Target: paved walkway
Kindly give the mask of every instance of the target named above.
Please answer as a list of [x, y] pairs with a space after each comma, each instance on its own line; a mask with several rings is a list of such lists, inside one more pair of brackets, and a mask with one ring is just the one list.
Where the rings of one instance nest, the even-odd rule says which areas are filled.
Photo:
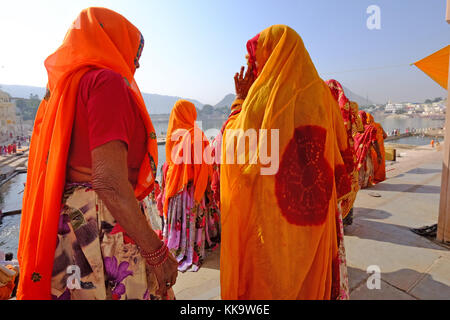
[[[355, 217], [354, 224], [346, 229], [346, 237], [345, 241], [352, 299], [450, 299], [450, 251], [445, 247], [412, 233], [409, 229], [437, 223], [440, 193], [441, 175], [442, 166], [441, 157], [437, 155], [436, 159], [422, 164], [416, 168], [369, 189], [360, 191], [355, 204]], [[365, 282], [369, 276], [366, 271], [370, 265], [378, 265], [381, 270], [381, 290], [369, 290]], [[382, 197], [372, 197], [378, 194]]]
[[[450, 299], [450, 250], [429, 240], [412, 233], [409, 229], [435, 224], [438, 217], [442, 163], [440, 153], [436, 152], [432, 158], [409, 171], [398, 175], [372, 188], [360, 191], [355, 206], [355, 215], [354, 224], [346, 229], [345, 243], [347, 254], [351, 299]], [[219, 250], [208, 257], [200, 272], [180, 274], [174, 289], [178, 300], [197, 300], [220, 299], [220, 291]], [[367, 274], [367, 267], [377, 265], [381, 271], [381, 289], [368, 290], [367, 281], [371, 274]]]

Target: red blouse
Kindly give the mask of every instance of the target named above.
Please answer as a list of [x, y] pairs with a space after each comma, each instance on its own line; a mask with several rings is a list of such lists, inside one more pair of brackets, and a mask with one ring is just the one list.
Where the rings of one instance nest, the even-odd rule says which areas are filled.
[[91, 151], [96, 148], [109, 142], [117, 140], [123, 141], [128, 146], [128, 168], [138, 170], [144, 158], [147, 149], [146, 132], [143, 121], [133, 99], [130, 91], [121, 75], [111, 70], [103, 69], [95, 69], [86, 73], [81, 79], [78, 91], [74, 123], [72, 134], [68, 165], [72, 167], [92, 168]]

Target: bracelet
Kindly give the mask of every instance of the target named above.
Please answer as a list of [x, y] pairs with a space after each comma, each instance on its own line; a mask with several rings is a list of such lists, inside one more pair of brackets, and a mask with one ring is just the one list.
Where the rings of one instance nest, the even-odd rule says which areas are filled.
[[148, 253], [144, 250], [140, 248], [141, 254], [144, 258], [149, 259], [153, 259], [157, 257], [162, 255], [162, 254], [167, 248], [167, 246], [163, 243], [161, 247], [157, 250], [152, 253]]
[[160, 262], [156, 264], [150, 263], [147, 259], [147, 262], [151, 267], [156, 268], [162, 266], [167, 260], [169, 256], [168, 251], [166, 251], [166, 254], [163, 260]]
[[[155, 252], [150, 254], [147, 253], [143, 250], [141, 250], [141, 255], [151, 267], [156, 267], [160, 266], [167, 260], [169, 251], [167, 246], [164, 243], [163, 246]], [[162, 261], [160, 261], [161, 259], [162, 257]]]

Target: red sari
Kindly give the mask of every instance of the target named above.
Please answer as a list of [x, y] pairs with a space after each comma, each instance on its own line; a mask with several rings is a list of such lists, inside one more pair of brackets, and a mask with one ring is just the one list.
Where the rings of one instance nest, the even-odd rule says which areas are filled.
[[[362, 170], [367, 170], [366, 162], [367, 160], [367, 156], [370, 156], [370, 152], [372, 145], [377, 139], [377, 131], [376, 127], [372, 124], [367, 124], [367, 115], [365, 111], [360, 111], [359, 114], [364, 125], [364, 132], [356, 134], [354, 138], [355, 142], [355, 146], [354, 144], [357, 160], [357, 169], [361, 171]], [[369, 177], [369, 181], [372, 180], [373, 182], [373, 176], [371, 180]], [[367, 187], [365, 185], [360, 187]]]
[[342, 212], [342, 216], [345, 220], [352, 208], [359, 188], [358, 170], [357, 167], [356, 156], [354, 148], [354, 135], [357, 131], [357, 128], [359, 124], [358, 119], [358, 108], [352, 103], [349, 100], [345, 95], [342, 85], [337, 81], [333, 79], [325, 81], [330, 89], [334, 99], [338, 102], [343, 121], [347, 134], [348, 146], [350, 147], [345, 152], [341, 153], [343, 159], [349, 176], [351, 177], [351, 192], [339, 199]]

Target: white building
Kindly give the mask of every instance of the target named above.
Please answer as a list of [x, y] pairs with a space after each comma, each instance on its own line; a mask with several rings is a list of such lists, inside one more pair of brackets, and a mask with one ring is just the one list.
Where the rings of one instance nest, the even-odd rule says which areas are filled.
[[386, 106], [385, 111], [385, 113], [402, 113], [406, 111], [406, 108], [404, 104], [398, 103], [393, 103], [389, 102]]

